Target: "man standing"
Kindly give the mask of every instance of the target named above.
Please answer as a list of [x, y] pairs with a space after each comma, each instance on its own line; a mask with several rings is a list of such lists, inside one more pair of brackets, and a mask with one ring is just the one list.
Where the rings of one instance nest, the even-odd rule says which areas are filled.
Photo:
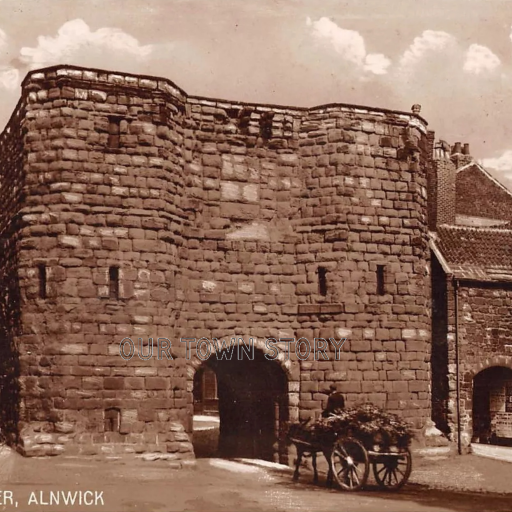
[[341, 392], [338, 392], [335, 384], [331, 384], [329, 390], [330, 388], [330, 393], [327, 402], [326, 407], [322, 413], [322, 417], [326, 418], [331, 415], [335, 415], [337, 411], [342, 411], [345, 407], [345, 401], [343, 396]]

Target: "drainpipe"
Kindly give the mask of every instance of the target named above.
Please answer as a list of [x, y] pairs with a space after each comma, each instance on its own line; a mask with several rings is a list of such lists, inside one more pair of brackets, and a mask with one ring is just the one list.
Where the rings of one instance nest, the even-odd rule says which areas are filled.
[[459, 284], [458, 280], [454, 277], [454, 304], [455, 326], [455, 353], [456, 375], [456, 399], [457, 421], [457, 434], [458, 454], [462, 455], [461, 438], [461, 430], [460, 407], [460, 379], [459, 346], [459, 316], [458, 309], [459, 311], [458, 298], [458, 288]]

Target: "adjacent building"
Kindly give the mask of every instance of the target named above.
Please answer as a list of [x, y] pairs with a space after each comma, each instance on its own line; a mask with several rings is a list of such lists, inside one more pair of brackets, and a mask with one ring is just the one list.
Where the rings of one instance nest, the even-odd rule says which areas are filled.
[[459, 444], [461, 451], [465, 451], [471, 442], [512, 444], [512, 193], [470, 157], [468, 145], [455, 144], [451, 149], [446, 143], [437, 143], [429, 193], [437, 196], [437, 202], [429, 202], [432, 256], [432, 377], [433, 417], [438, 427]]

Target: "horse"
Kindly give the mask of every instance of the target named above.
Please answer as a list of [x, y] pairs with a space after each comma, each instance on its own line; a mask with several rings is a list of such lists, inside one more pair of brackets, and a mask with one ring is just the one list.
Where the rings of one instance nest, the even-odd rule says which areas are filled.
[[297, 481], [299, 477], [299, 467], [302, 461], [302, 458], [311, 456], [314, 474], [313, 483], [318, 484], [317, 457], [317, 453], [322, 452], [328, 464], [329, 469], [326, 483], [327, 487], [332, 487], [333, 481], [333, 469], [331, 459], [334, 444], [334, 440], [316, 439], [312, 432], [306, 427], [310, 419], [291, 424], [289, 428], [286, 436], [288, 444], [294, 444], [297, 452], [297, 457], [295, 463], [295, 469], [292, 480]]

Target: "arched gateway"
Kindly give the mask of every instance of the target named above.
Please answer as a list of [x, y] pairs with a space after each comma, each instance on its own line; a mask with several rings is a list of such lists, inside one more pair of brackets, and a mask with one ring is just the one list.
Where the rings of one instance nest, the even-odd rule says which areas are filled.
[[472, 438], [474, 442], [512, 445], [512, 369], [501, 366], [492, 366], [481, 371], [473, 378], [473, 434]]
[[[0, 253], [0, 302], [10, 306], [1, 369], [20, 385], [9, 392], [14, 412], [0, 411], [0, 428], [10, 430], [23, 454], [168, 452], [181, 461], [192, 457], [193, 379], [198, 365], [213, 365], [218, 380], [222, 430], [221, 448], [225, 454], [270, 457], [282, 421], [314, 418], [320, 414], [330, 385], [335, 383], [351, 404], [368, 400], [400, 413], [421, 430], [430, 414], [430, 290], [427, 273], [430, 258], [426, 195], [434, 137], [419, 114], [334, 103], [310, 108], [263, 105], [194, 97], [166, 79], [57, 65], [30, 73], [23, 81], [21, 99], [0, 139], [2, 167], [0, 237], [7, 244]], [[262, 341], [274, 338], [285, 361], [269, 361], [256, 352], [254, 361], [191, 361], [187, 341], [203, 336], [227, 340], [239, 334]], [[150, 358], [140, 349], [129, 361], [119, 354], [123, 338], [164, 341]], [[46, 139], [49, 125], [59, 150], [49, 152], [39, 141]], [[299, 358], [298, 339], [308, 340], [312, 350]], [[11, 299], [18, 289], [20, 301]]]
[[[216, 385], [220, 425], [217, 452], [218, 456], [227, 458], [246, 457], [287, 462], [287, 450], [282, 438], [282, 433], [289, 416], [288, 377], [279, 362], [267, 359], [263, 351], [255, 349], [252, 354], [240, 353], [240, 357], [228, 359], [226, 351], [214, 355], [200, 365], [195, 372], [212, 375], [207, 369], [213, 371], [216, 379], [216, 384], [209, 378], [210, 386]], [[204, 394], [204, 381], [201, 390]], [[198, 379], [195, 387], [197, 391]]]

